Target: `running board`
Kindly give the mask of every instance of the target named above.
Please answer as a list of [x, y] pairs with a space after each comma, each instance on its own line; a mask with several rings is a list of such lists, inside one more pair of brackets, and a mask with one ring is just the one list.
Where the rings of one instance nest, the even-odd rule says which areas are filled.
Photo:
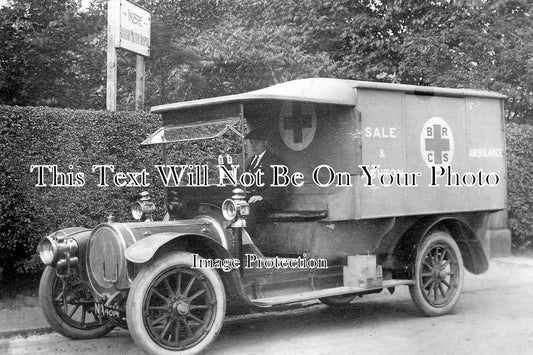
[[265, 307], [284, 304], [300, 302], [326, 297], [355, 293], [359, 293], [405, 285], [410, 285], [414, 284], [414, 280], [385, 280], [381, 286], [377, 287], [371, 287], [367, 288], [361, 287], [339, 287], [305, 292], [294, 294], [251, 300], [254, 304], [261, 307]]

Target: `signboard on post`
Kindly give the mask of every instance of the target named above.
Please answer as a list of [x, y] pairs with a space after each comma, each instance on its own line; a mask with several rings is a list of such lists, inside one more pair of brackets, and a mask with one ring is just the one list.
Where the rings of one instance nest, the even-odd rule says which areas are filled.
[[117, 63], [116, 48], [122, 48], [137, 54], [136, 67], [136, 93], [135, 108], [140, 111], [144, 106], [145, 76], [145, 63], [144, 58], [150, 56], [150, 36], [151, 16], [149, 12], [138, 6], [125, 0], [108, 0], [108, 27], [107, 60], [107, 109], [111, 111], [116, 111], [117, 73]]
[[120, 36], [119, 47], [133, 52], [146, 57], [150, 57], [150, 30], [151, 16], [149, 12], [125, 0], [120, 0]]

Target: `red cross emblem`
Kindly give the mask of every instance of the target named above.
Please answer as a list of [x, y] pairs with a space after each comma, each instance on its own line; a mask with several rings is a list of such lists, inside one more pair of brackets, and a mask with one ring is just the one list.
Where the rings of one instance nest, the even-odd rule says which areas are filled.
[[450, 126], [441, 117], [431, 117], [424, 125], [422, 129], [420, 141], [420, 146], [423, 158], [428, 167], [439, 165], [450, 165], [453, 157], [454, 147], [454, 142], [452, 132]]
[[284, 102], [281, 108], [279, 122], [280, 135], [285, 144], [291, 149], [297, 151], [305, 149], [312, 141], [316, 132], [316, 112], [312, 103], [302, 102]]

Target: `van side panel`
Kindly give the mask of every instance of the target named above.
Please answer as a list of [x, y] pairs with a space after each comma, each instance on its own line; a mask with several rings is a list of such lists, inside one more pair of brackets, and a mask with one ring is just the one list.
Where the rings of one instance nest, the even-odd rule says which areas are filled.
[[505, 208], [507, 203], [507, 195], [506, 186], [507, 182], [506, 169], [506, 160], [504, 126], [504, 120], [501, 116], [501, 101], [484, 98], [466, 98], [466, 116], [468, 136], [468, 151], [465, 153], [468, 155], [469, 171], [477, 171], [479, 170], [495, 172], [501, 179], [498, 185], [490, 188], [474, 186], [468, 189], [470, 196], [470, 205], [471, 209], [482, 209], [489, 205], [492, 208]]
[[[399, 92], [357, 89], [357, 109], [361, 115], [361, 127], [359, 138], [362, 143], [362, 165], [366, 166], [372, 176], [377, 178], [377, 174], [390, 172], [394, 173], [406, 170], [406, 155], [404, 143], [406, 139], [402, 121], [403, 103], [403, 93]], [[386, 216], [403, 215], [408, 211], [404, 198], [404, 188], [394, 187], [381, 187], [368, 179], [363, 171], [359, 169], [360, 175], [355, 183], [358, 193], [360, 208], [356, 213], [359, 218]], [[376, 170], [372, 169], [375, 166], [379, 166]], [[373, 186], [368, 186], [370, 182]]]
[[[409, 188], [402, 188], [407, 202], [407, 214], [416, 214], [421, 212], [434, 213], [469, 210], [469, 187], [447, 187], [443, 177], [434, 177], [436, 186], [432, 186], [432, 166], [440, 176], [441, 169], [449, 167], [454, 171], [462, 173], [468, 171], [467, 150], [467, 134], [465, 118], [465, 99], [460, 97], [422, 96], [418, 95], [404, 94], [404, 116], [406, 136], [407, 171], [421, 172], [419, 187]], [[410, 190], [408, 194], [406, 190]]]
[[416, 95], [412, 93], [361, 89], [357, 90], [357, 109], [361, 114], [361, 127], [362, 163], [370, 173], [370, 177], [361, 170], [360, 178], [355, 180], [356, 218], [370, 218], [475, 211], [494, 211], [506, 208], [506, 179], [505, 152], [501, 98], [491, 98], [452, 96]]

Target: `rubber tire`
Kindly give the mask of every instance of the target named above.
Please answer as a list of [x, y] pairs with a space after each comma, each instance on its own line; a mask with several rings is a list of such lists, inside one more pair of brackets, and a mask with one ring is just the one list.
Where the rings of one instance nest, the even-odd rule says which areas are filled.
[[101, 337], [110, 332], [115, 326], [107, 323], [93, 329], [89, 330], [75, 327], [65, 322], [61, 317], [54, 304], [53, 291], [53, 286], [57, 279], [56, 270], [52, 266], [47, 266], [42, 274], [39, 287], [39, 301], [42, 312], [49, 325], [57, 332], [71, 339], [89, 339]]
[[343, 295], [327, 297], [319, 298], [320, 302], [331, 307], [341, 307], [345, 306], [349, 304], [355, 299], [356, 295], [352, 295], [348, 294], [349, 295]]
[[[174, 351], [163, 348], [153, 341], [147, 331], [144, 325], [143, 312], [143, 302], [149, 286], [157, 277], [170, 268], [180, 265], [186, 267], [192, 267], [192, 253], [178, 251], [166, 254], [158, 259], [153, 260], [145, 267], [140, 272], [135, 279], [129, 292], [126, 309], [128, 328], [135, 343], [148, 354], [161, 355], [174, 355], [178, 354], [182, 355], [197, 354], [203, 351], [215, 340], [219, 333], [222, 326], [225, 315], [226, 305], [226, 297], [224, 287], [219, 275], [214, 269], [206, 268], [197, 268], [196, 270], [201, 272], [211, 284], [214, 290], [217, 304], [214, 322], [206, 337], [202, 341], [191, 348], [181, 351]], [[203, 259], [198, 256], [197, 259]]]
[[[459, 247], [455, 241], [446, 231], [436, 230], [429, 233], [424, 239], [420, 245], [417, 252], [414, 268], [414, 276], [415, 284], [409, 286], [410, 295], [416, 307], [426, 316], [440, 316], [449, 313], [455, 306], [458, 301], [460, 296], [464, 278], [464, 274], [463, 259]], [[435, 243], [447, 244], [452, 250], [456, 257], [458, 266], [458, 271], [457, 288], [451, 299], [443, 307], [436, 307], [428, 303], [424, 297], [420, 283], [423, 260], [422, 259], [426, 254], [428, 250]]]

